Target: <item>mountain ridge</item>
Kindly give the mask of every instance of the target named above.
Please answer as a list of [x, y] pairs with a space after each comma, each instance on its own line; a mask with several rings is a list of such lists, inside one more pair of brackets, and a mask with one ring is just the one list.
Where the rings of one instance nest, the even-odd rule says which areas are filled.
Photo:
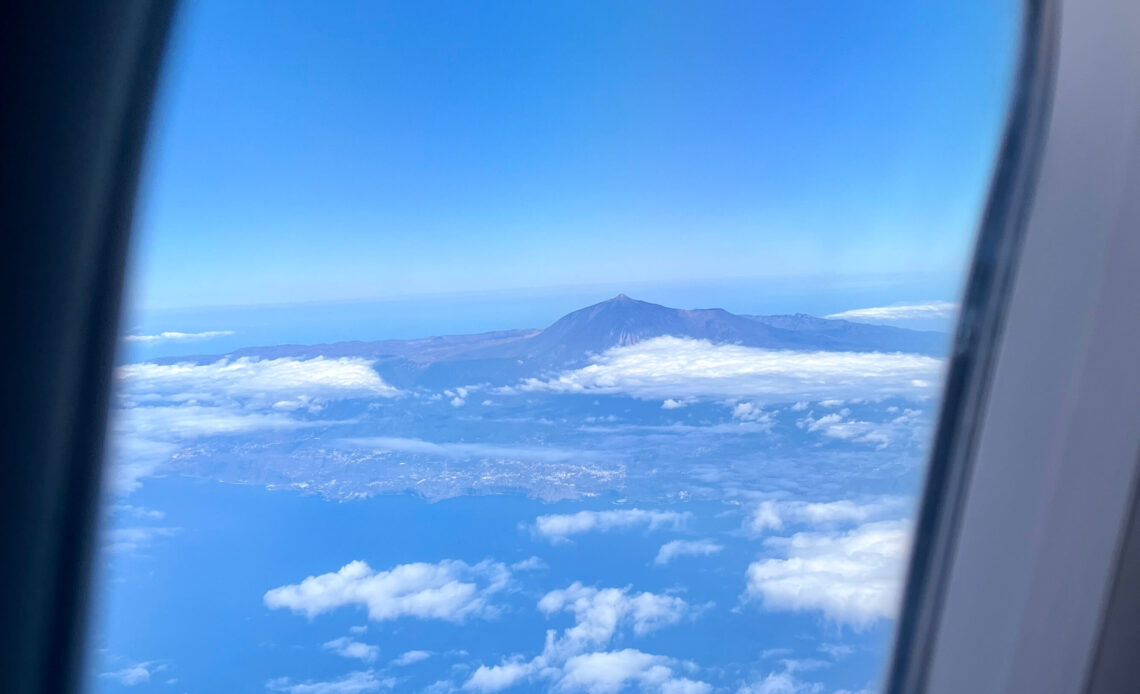
[[363, 357], [375, 360], [377, 370], [395, 385], [447, 385], [516, 378], [557, 369], [578, 367], [609, 348], [631, 345], [657, 337], [670, 336], [762, 348], [804, 351], [911, 352], [941, 357], [946, 351], [948, 336], [944, 333], [912, 330], [797, 314], [763, 316], [735, 314], [719, 308], [677, 309], [620, 295], [566, 314], [544, 329], [503, 330], [465, 335], [447, 335], [405, 340], [356, 341], [311, 345], [285, 345], [242, 348], [224, 355], [157, 359], [158, 364], [246, 357], [270, 358]]

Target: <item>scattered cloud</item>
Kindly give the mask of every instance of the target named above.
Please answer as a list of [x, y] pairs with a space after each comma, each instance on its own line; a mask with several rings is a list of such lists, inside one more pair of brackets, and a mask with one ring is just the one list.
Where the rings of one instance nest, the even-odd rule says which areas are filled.
[[910, 501], [904, 497], [884, 496], [861, 502], [846, 500], [823, 502], [762, 500], [752, 508], [745, 522], [745, 529], [753, 534], [760, 534], [770, 530], [780, 530], [787, 524], [799, 524], [816, 526], [825, 525], [831, 526], [848, 523], [860, 523], [873, 519], [882, 519], [888, 516], [896, 517], [908, 507]]
[[567, 588], [548, 592], [538, 603], [538, 609], [548, 616], [563, 611], [573, 613], [576, 625], [564, 631], [559, 648], [579, 653], [587, 646], [599, 646], [609, 643], [620, 625], [627, 624], [635, 634], [640, 636], [666, 626], [674, 625], [692, 613], [692, 608], [680, 597], [644, 592], [632, 595], [629, 588], [593, 588], [575, 582]]
[[755, 561], [748, 567], [746, 597], [762, 601], [765, 608], [773, 610], [820, 611], [830, 620], [859, 629], [879, 619], [893, 617], [902, 575], [902, 561], [908, 545], [910, 526], [908, 521], [893, 520], [871, 522], [842, 533], [799, 533], [787, 538], [770, 538], [764, 544], [782, 556]]
[[329, 681], [316, 681], [294, 682], [289, 678], [285, 677], [269, 680], [266, 684], [267, 689], [288, 694], [359, 694], [393, 688], [398, 682], [393, 678], [378, 679], [374, 671], [356, 671], [348, 674], [338, 679]]
[[391, 661], [391, 665], [401, 667], [410, 665], [430, 658], [433, 654], [429, 651], [421, 650], [411, 650], [405, 652]]
[[647, 654], [635, 649], [625, 649], [617, 651], [588, 653], [575, 656], [567, 660], [558, 688], [567, 691], [579, 691], [591, 694], [614, 694], [635, 683], [645, 692], [658, 692], [662, 694], [707, 694], [713, 690], [709, 684], [675, 676], [671, 666], [674, 661], [662, 656]]
[[521, 383], [516, 390], [546, 392], [624, 394], [643, 399], [747, 398], [759, 404], [831, 398], [925, 397], [931, 395], [940, 379], [943, 361], [918, 354], [890, 353], [812, 352], [770, 350], [673, 337], [659, 337], [632, 345], [612, 348], [594, 359], [592, 364], [547, 380], [532, 378]]
[[939, 301], [855, 309], [828, 315], [825, 318], [874, 323], [921, 319], [943, 319], [950, 318], [958, 310], [957, 302]]
[[208, 331], [192, 333], [169, 331], [153, 334], [131, 334], [123, 337], [122, 341], [147, 344], [154, 344], [166, 342], [182, 342], [205, 341], [219, 337], [229, 336], [233, 335], [235, 331], [223, 330], [221, 331]]
[[721, 552], [725, 547], [710, 540], [698, 540], [694, 541], [676, 540], [663, 544], [655, 558], [655, 564], [660, 565], [668, 564], [675, 558], [687, 556], [708, 556]]
[[853, 654], [855, 650], [853, 646], [845, 644], [838, 644], [824, 643], [819, 646], [818, 650], [835, 660], [838, 660], [849, 656]]
[[463, 685], [463, 689], [471, 691], [484, 692], [496, 692], [511, 687], [530, 676], [536, 669], [533, 663], [515, 660], [492, 666], [480, 666]]
[[546, 562], [536, 556], [532, 556], [528, 558], [514, 563], [510, 567], [512, 571], [520, 572], [531, 571], [541, 571], [549, 568]]
[[328, 641], [322, 647], [343, 657], [357, 659], [367, 662], [373, 662], [378, 658], [380, 650], [377, 646], [363, 643], [350, 637], [342, 637]]
[[99, 677], [112, 680], [124, 686], [133, 686], [148, 683], [152, 675], [167, 669], [165, 664], [147, 661], [138, 663], [113, 671], [100, 673]]
[[264, 596], [264, 602], [270, 609], [287, 609], [311, 617], [346, 606], [366, 607], [371, 621], [383, 621], [406, 617], [462, 622], [471, 617], [489, 617], [498, 613], [490, 601], [491, 596], [505, 588], [510, 580], [510, 570], [502, 563], [486, 561], [471, 565], [455, 560], [445, 560], [435, 564], [421, 563], [403, 564], [387, 571], [376, 571], [363, 561], [352, 561], [336, 572], [308, 577], [298, 584], [284, 586], [270, 590]]
[[805, 682], [795, 677], [791, 672], [784, 671], [770, 673], [763, 679], [739, 688], [737, 694], [817, 694], [823, 691], [823, 684]]
[[540, 516], [535, 521], [534, 532], [552, 542], [565, 541], [569, 536], [590, 532], [604, 532], [615, 529], [625, 529], [639, 527], [655, 530], [663, 527], [675, 530], [681, 529], [691, 515], [687, 512], [665, 511], [650, 511], [635, 508], [629, 509], [602, 511], [582, 511], [572, 514], [559, 514]]
[[115, 504], [111, 510], [115, 514], [141, 520], [151, 520], [160, 521], [165, 518], [165, 512], [144, 507], [127, 504]]
[[153, 545], [158, 541], [176, 535], [181, 529], [170, 527], [123, 527], [110, 529], [105, 535], [105, 551], [111, 554], [126, 555], [137, 555]]
[[665, 400], [662, 404], [662, 409], [669, 410], [684, 408], [687, 404], [683, 401], [670, 398]]
[[771, 413], [763, 411], [761, 407], [754, 403], [750, 402], [742, 402], [734, 405], [732, 413], [732, 418], [738, 421], [753, 423], [761, 426], [770, 431], [774, 423], [773, 417]]
[[691, 669], [696, 667], [662, 656], [648, 654], [634, 649], [615, 651], [598, 650], [608, 646], [622, 628], [629, 629], [637, 637], [694, 616], [698, 611], [679, 597], [646, 592], [633, 593], [630, 588], [594, 588], [575, 583], [567, 588], [548, 592], [538, 603], [539, 610], [550, 616], [565, 612], [574, 614], [574, 625], [559, 633], [549, 629], [542, 653], [528, 661], [517, 655], [492, 666], [480, 666], [462, 686], [467, 691], [494, 692], [509, 688], [525, 680], [540, 679], [550, 682], [549, 690], [598, 694], [614, 693], [634, 684], [643, 691], [661, 694], [707, 694], [712, 690], [708, 684], [676, 675], [675, 670], [679, 664]]

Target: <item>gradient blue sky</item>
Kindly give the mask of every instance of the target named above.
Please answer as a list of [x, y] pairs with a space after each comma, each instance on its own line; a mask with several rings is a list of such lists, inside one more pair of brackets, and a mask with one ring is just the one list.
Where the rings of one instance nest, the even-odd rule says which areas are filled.
[[[418, 294], [596, 287], [608, 294], [614, 287], [801, 278], [923, 277], [952, 289], [962, 273], [998, 141], [1016, 52], [1018, 14], [1015, 2], [557, 2], [237, 2], [202, 0], [185, 4], [161, 92], [140, 209], [133, 294], [136, 307], [161, 308], [386, 298]], [[956, 297], [899, 295], [898, 301]]]

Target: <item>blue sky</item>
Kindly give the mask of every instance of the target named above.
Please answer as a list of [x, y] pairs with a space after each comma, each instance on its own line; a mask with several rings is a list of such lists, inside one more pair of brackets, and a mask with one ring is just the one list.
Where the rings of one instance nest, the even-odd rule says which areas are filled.
[[897, 295], [894, 300], [953, 299], [979, 213], [1008, 95], [1018, 20], [1015, 3], [689, 2], [570, 3], [240, 3], [204, 1], [184, 5], [157, 112], [139, 220], [134, 305], [158, 308], [336, 301], [464, 292], [520, 292], [565, 287], [612, 289], [656, 283], [689, 284], [793, 278], [924, 278], [939, 295]]

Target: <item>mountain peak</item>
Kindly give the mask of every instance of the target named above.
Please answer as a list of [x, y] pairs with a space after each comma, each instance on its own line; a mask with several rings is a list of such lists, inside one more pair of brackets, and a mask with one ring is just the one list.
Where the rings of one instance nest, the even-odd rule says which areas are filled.
[[619, 294], [609, 301], [614, 302], [633, 301], [629, 296], [623, 293], [619, 293]]

